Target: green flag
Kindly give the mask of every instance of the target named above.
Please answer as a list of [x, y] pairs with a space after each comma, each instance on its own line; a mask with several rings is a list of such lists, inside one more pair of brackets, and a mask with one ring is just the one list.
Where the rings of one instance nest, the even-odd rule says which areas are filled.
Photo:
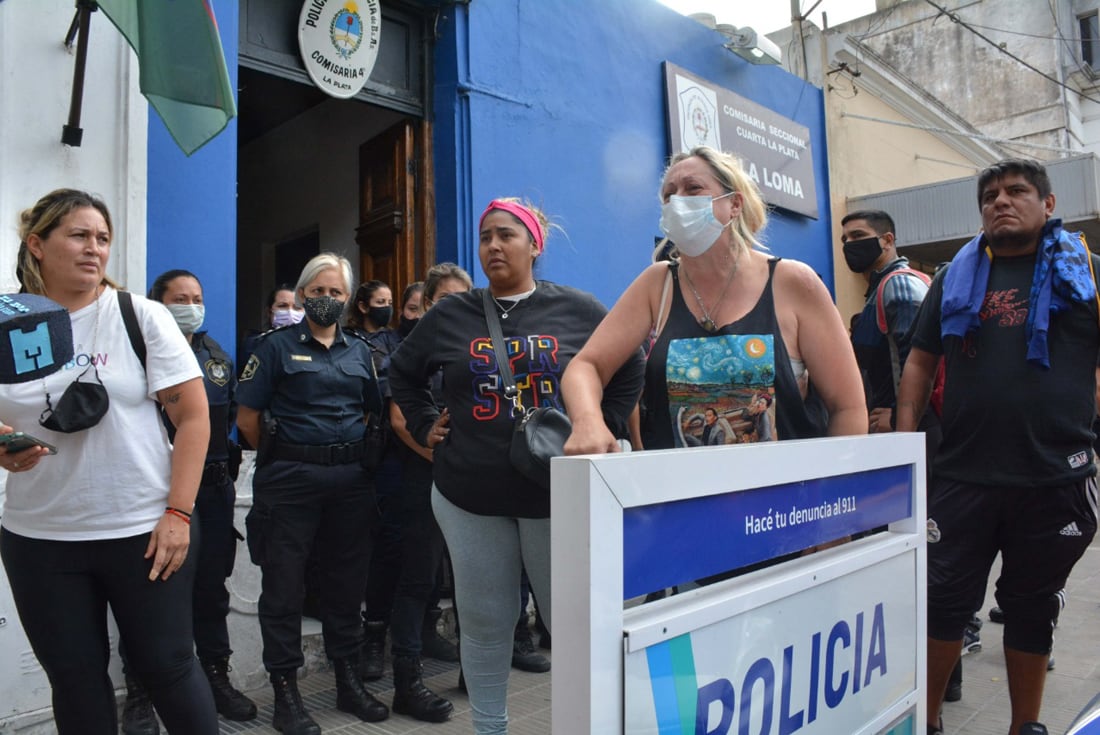
[[230, 119], [236, 116], [236, 108], [216, 23], [209, 0], [98, 0], [98, 6], [125, 37], [138, 56], [141, 91], [160, 116], [177, 144], [188, 156], [222, 131]]

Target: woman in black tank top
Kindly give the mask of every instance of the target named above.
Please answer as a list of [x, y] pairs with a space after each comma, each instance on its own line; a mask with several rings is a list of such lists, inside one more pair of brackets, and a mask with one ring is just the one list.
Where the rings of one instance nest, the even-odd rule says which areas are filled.
[[574, 429], [565, 449], [568, 455], [614, 451], [619, 447], [602, 420], [599, 403], [603, 385], [648, 337], [651, 343], [643, 401], [643, 442], [645, 449], [727, 444], [867, 433], [867, 414], [860, 375], [844, 325], [821, 279], [805, 264], [761, 253], [756, 235], [766, 225], [766, 208], [757, 188], [734, 157], [703, 146], [673, 158], [661, 186], [662, 229], [676, 245], [677, 258], [652, 265], [635, 280], [566, 370], [562, 389]]

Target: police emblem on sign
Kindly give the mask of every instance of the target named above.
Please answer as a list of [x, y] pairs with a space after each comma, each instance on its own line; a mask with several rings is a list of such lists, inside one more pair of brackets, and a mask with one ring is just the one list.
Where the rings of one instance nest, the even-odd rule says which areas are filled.
[[223, 361], [212, 358], [206, 362], [204, 366], [207, 378], [213, 383], [220, 387], [225, 385], [229, 380], [230, 372], [227, 364]]
[[362, 42], [363, 36], [362, 22], [354, 3], [348, 3], [333, 16], [330, 26], [330, 40], [341, 57], [347, 59], [357, 50]]

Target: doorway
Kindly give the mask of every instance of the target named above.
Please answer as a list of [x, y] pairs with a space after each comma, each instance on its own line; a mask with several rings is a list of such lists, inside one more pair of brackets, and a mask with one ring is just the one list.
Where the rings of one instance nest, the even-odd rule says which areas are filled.
[[418, 118], [362, 101], [331, 99], [311, 85], [241, 65], [240, 74], [238, 145], [237, 320], [238, 335], [266, 327], [266, 296], [279, 283], [296, 283], [302, 266], [317, 252], [331, 251], [350, 259], [357, 282], [372, 278], [387, 280], [396, 295], [411, 281], [419, 280], [434, 258], [434, 208], [430, 184], [430, 126]]

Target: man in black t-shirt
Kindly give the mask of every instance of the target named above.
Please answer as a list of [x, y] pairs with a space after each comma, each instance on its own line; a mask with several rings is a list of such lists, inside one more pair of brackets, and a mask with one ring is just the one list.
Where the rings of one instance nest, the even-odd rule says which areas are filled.
[[942, 733], [940, 710], [948, 677], [960, 653], [964, 626], [981, 603], [993, 559], [999, 551], [1003, 561], [995, 598], [1005, 613], [1004, 647], [1012, 710], [1011, 735], [1030, 723], [1029, 732], [1046, 732], [1038, 722], [1059, 591], [1096, 532], [1096, 502], [1091, 427], [1096, 408], [1096, 368], [1100, 342], [1095, 275], [1100, 263], [1077, 234], [1066, 233], [1053, 215], [1055, 200], [1045, 169], [1034, 161], [1005, 160], [981, 172], [977, 185], [983, 231], [935, 278], [919, 314], [897, 401], [897, 429], [912, 432], [927, 404], [937, 363], [944, 356], [943, 440], [935, 461], [928, 511], [928, 733]]

